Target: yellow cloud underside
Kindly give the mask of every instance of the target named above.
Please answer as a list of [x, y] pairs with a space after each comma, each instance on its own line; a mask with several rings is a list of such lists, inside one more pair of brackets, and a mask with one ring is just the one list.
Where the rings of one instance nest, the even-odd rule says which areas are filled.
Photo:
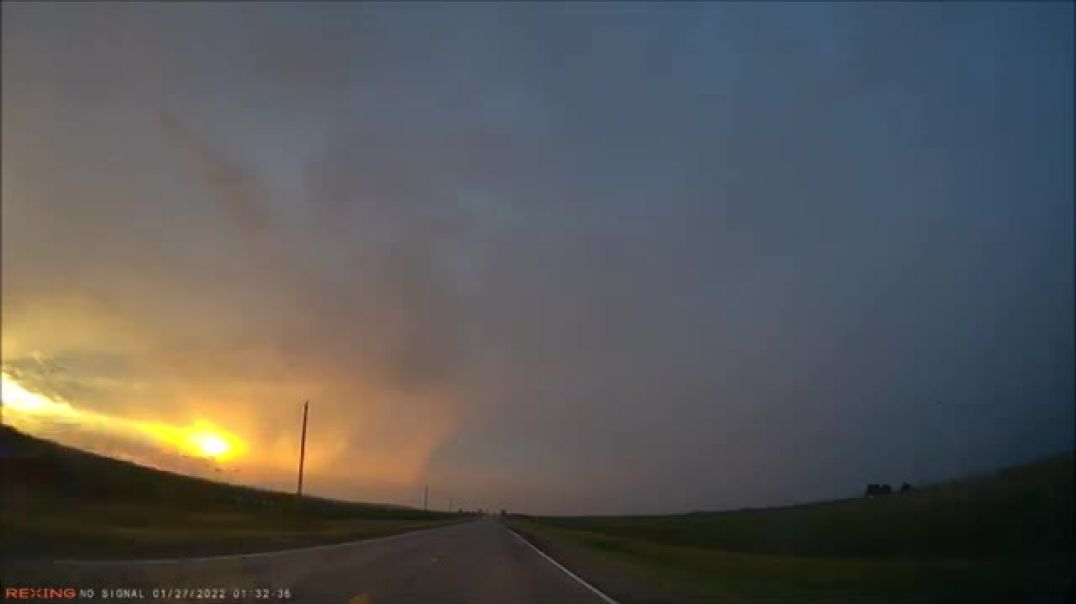
[[244, 454], [245, 446], [238, 437], [219, 428], [204, 420], [198, 420], [188, 426], [176, 426], [158, 422], [129, 419], [77, 408], [62, 400], [57, 400], [25, 388], [4, 371], [0, 376], [0, 397], [3, 403], [3, 422], [16, 427], [35, 423], [43, 420], [67, 423], [91, 431], [119, 434], [148, 441], [168, 449], [174, 449], [189, 455], [217, 460], [228, 460]]

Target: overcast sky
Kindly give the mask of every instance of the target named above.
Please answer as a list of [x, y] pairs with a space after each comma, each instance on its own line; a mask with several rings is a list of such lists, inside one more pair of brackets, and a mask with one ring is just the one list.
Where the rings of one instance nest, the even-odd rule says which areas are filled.
[[[785, 503], [858, 494], [867, 482], [928, 482], [991, 469], [1073, 447], [1073, 4], [611, 4], [3, 4], [3, 364], [27, 388], [108, 416], [186, 424], [203, 418], [241, 437], [249, 450], [229, 469], [240, 482], [292, 488], [302, 399], [311, 399], [308, 489], [327, 496], [417, 504], [428, 481], [434, 506], [499, 507], [536, 513], [669, 512]], [[41, 426], [41, 433], [82, 446], [137, 457], [136, 444], [71, 426]]]

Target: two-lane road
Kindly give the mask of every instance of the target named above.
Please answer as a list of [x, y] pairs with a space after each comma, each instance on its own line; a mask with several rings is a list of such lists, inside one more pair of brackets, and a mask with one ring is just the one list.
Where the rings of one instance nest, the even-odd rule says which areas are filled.
[[[170, 600], [205, 600], [204, 596], [223, 597], [214, 601], [280, 601], [289, 594], [291, 602], [389, 604], [540, 604], [608, 604], [608, 600], [565, 572], [495, 519], [485, 518], [476, 521], [367, 541], [251, 555], [160, 561], [58, 562], [47, 564], [14, 564], [5, 569], [4, 586], [94, 588], [97, 600], [102, 599], [103, 591], [139, 589], [146, 601], [171, 594]], [[178, 598], [176, 590], [196, 590]], [[122, 598], [113, 601], [142, 601]]]

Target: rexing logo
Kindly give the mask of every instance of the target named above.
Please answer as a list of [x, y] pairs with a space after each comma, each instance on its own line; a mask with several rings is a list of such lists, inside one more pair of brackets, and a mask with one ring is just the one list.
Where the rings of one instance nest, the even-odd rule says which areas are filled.
[[4, 599], [9, 600], [72, 600], [77, 597], [76, 590], [72, 588], [30, 587], [24, 587], [16, 588], [8, 587], [4, 589]]

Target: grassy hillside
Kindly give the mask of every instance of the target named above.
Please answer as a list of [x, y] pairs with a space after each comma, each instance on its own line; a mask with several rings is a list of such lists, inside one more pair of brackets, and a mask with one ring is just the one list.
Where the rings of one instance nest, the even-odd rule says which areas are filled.
[[1067, 454], [989, 475], [889, 496], [777, 508], [660, 516], [608, 517], [512, 517], [513, 527], [627, 601], [646, 593], [646, 601], [751, 601], [757, 599], [780, 601], [846, 600], [851, 601], [1062, 601], [1072, 588], [1073, 536], [1073, 455]]
[[1070, 453], [1037, 463], [1009, 469], [992, 475], [880, 497], [777, 508], [662, 516], [562, 517], [541, 518], [543, 523], [662, 543], [750, 553], [868, 556], [934, 554], [962, 555], [1073, 550], [1073, 457]]
[[157, 470], [84, 452], [32, 437], [0, 425], [0, 453], [2, 489], [0, 496], [0, 522], [7, 556], [80, 558], [196, 555], [253, 551], [377, 536], [459, 520], [459, 516], [395, 506], [354, 503], [307, 497], [299, 500], [292, 494], [224, 484]]

